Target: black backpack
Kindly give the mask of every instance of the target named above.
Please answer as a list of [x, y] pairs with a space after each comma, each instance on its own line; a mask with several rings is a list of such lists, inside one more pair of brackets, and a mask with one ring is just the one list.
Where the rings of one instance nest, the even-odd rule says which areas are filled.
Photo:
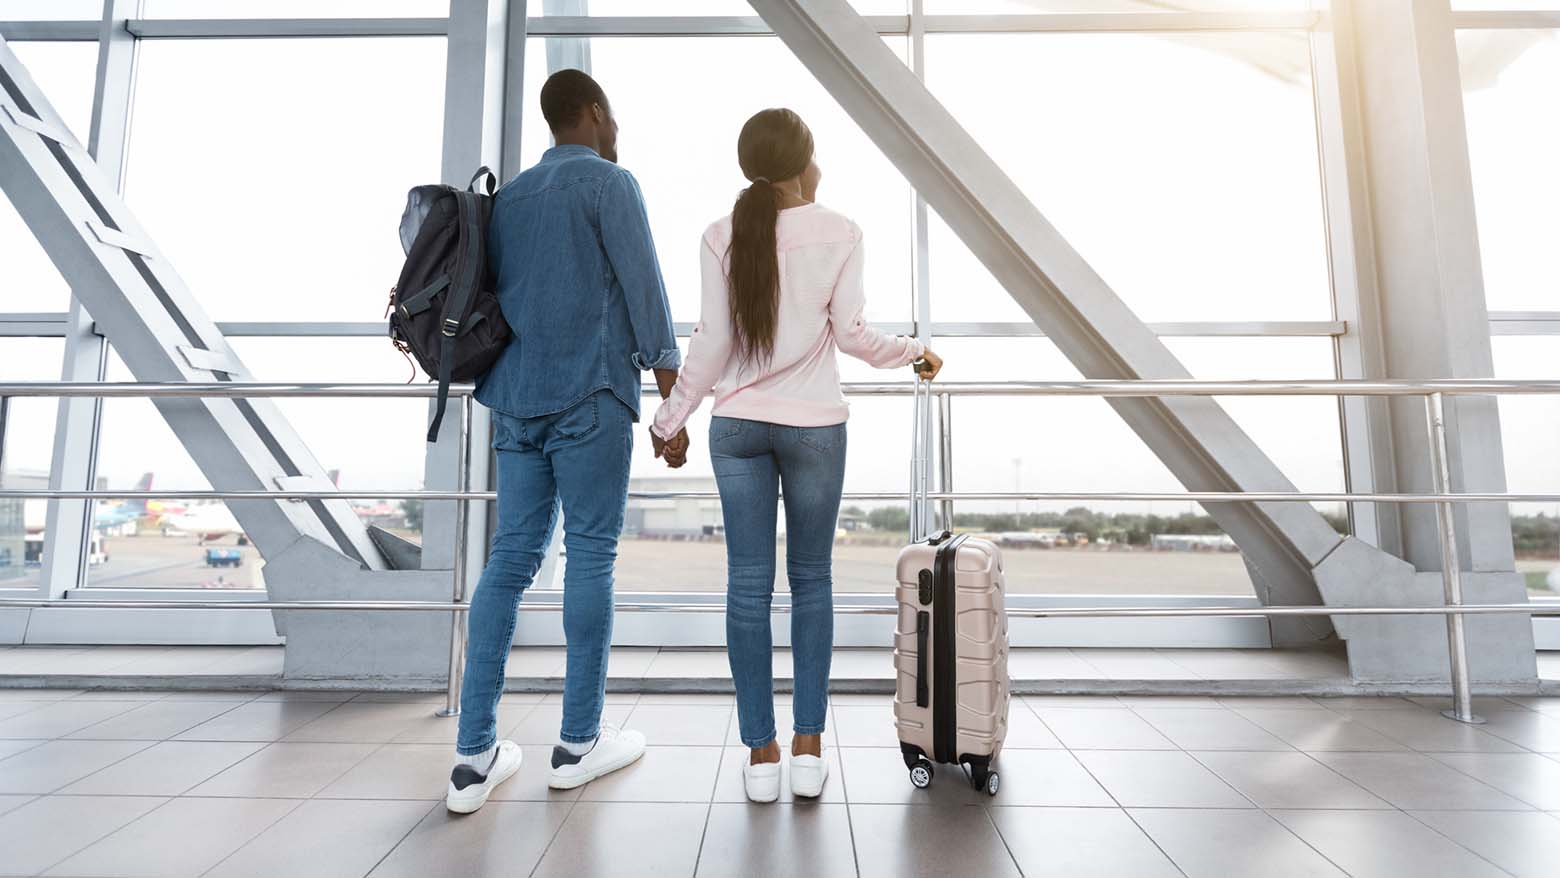
[[[444, 185], [418, 186], [410, 190], [399, 233], [407, 258], [389, 300], [389, 334], [397, 349], [412, 356], [439, 385], [436, 409], [426, 439], [434, 443], [446, 408], [449, 383], [475, 380], [489, 369], [508, 344], [512, 331], [502, 315], [487, 257], [486, 236], [496, 179], [488, 167], [481, 167], [464, 190]], [[479, 180], [486, 192], [477, 191]]]

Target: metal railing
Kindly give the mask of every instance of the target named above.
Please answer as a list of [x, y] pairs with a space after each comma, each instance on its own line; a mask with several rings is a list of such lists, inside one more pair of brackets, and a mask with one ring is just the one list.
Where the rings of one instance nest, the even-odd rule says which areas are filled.
[[[1272, 606], [1268, 607], [1089, 607], [1008, 609], [1010, 618], [1391, 616], [1442, 615], [1447, 621], [1453, 707], [1444, 714], [1461, 722], [1480, 722], [1472, 710], [1464, 616], [1498, 614], [1560, 616], [1560, 608], [1523, 604], [1464, 604], [1453, 504], [1479, 502], [1560, 502], [1560, 494], [1451, 492], [1444, 413], [1446, 395], [1560, 394], [1560, 381], [1441, 380], [1437, 381], [1172, 381], [946, 382], [936, 385], [940, 428], [937, 432], [940, 490], [926, 494], [938, 502], [944, 522], [951, 526], [954, 500], [1054, 500], [1238, 502], [1347, 502], [1434, 503], [1442, 557], [1444, 605], [1407, 607]], [[1082, 396], [1112, 398], [1157, 398], [1183, 396], [1322, 396], [1423, 397], [1430, 444], [1433, 490], [1429, 493], [1206, 491], [1182, 492], [955, 492], [952, 485], [952, 396]], [[465, 557], [468, 540], [468, 502], [496, 500], [496, 492], [470, 490], [471, 385], [455, 385], [450, 391], [458, 400], [456, 491], [376, 491], [306, 490], [185, 491], [0, 490], [0, 498], [56, 500], [141, 499], [230, 500], [403, 499], [456, 501], [452, 601], [311, 601], [241, 602], [184, 600], [111, 601], [86, 599], [0, 598], [0, 608], [245, 609], [280, 611], [431, 611], [452, 613], [448, 685], [442, 716], [458, 714], [465, 641]], [[172, 398], [340, 398], [433, 397], [433, 385], [369, 384], [0, 382], [0, 413], [12, 397]], [[724, 605], [618, 601], [615, 609], [629, 612], [724, 613]], [[847, 383], [845, 393], [855, 396], [911, 396], [915, 390], [909, 382]], [[716, 492], [629, 492], [632, 499], [719, 498]], [[836, 606], [833, 612], [849, 615], [893, 615], [893, 606]], [[848, 500], [899, 500], [907, 496], [896, 492], [846, 493]], [[521, 604], [523, 611], [558, 611], [560, 604]]]

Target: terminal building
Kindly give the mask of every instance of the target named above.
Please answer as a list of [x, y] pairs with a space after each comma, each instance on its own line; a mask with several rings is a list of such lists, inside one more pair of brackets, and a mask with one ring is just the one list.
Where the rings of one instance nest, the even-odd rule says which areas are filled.
[[[1070, 876], [1560, 875], [1560, 228], [1560, 0], [313, 0], [0, 0], [0, 875]], [[809, 125], [822, 178], [816, 198], [860, 227], [866, 323], [923, 342], [945, 361], [923, 409], [912, 375], [838, 358], [850, 419], [832, 555], [832, 610], [795, 629], [783, 562], [770, 615], [779, 724], [801, 711], [791, 646], [832, 620], [822, 794], [750, 803], [728, 632], [728, 537], [706, 407], [690, 419], [687, 464], [668, 471], [646, 431], [661, 396], [647, 375], [615, 565], [603, 718], [646, 737], [639, 761], [569, 791], [548, 787], [565, 755], [566, 570], [585, 563], [554, 528], [515, 624], [496, 725], [525, 761], [476, 814], [452, 811], [471, 597], [500, 529], [493, 415], [460, 380], [431, 442], [436, 382], [387, 338], [387, 299], [407, 256], [398, 232], [410, 189], [436, 183], [464, 189], [482, 166], [506, 183], [554, 146], [541, 110], [543, 81], [563, 69], [587, 71], [610, 97], [620, 164], [637, 180], [681, 351], [705, 320], [697, 239], [749, 183], [735, 149], [744, 120], [766, 107], [791, 108]], [[973, 763], [914, 776], [904, 717], [966, 684], [927, 692], [901, 550], [945, 529], [1000, 549], [1000, 608], [946, 629], [961, 644], [987, 628], [1006, 636], [1000, 792]], [[986, 713], [938, 708], [936, 724], [964, 736]], [[790, 543], [782, 483], [776, 560]]]

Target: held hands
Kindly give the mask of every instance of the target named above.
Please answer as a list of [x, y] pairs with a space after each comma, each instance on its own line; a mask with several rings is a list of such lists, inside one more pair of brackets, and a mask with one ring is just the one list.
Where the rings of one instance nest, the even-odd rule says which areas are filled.
[[671, 440], [664, 440], [651, 429], [650, 433], [655, 457], [664, 459], [670, 468], [680, 468], [686, 461], [686, 456], [689, 446], [689, 439], [686, 429], [682, 428]]
[[933, 380], [939, 374], [944, 360], [928, 348], [923, 351], [922, 357], [916, 361], [912, 365], [919, 378], [929, 381]]

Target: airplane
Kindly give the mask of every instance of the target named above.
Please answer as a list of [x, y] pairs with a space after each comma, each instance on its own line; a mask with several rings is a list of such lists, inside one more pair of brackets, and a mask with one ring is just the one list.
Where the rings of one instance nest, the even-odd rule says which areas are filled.
[[246, 541], [240, 524], [224, 503], [202, 503], [191, 505], [177, 512], [165, 512], [160, 519], [165, 527], [195, 535], [200, 543], [210, 542], [231, 534], [237, 534], [241, 545]]
[[[109, 529], [133, 522], [152, 513], [152, 510], [145, 499], [123, 500], [114, 504], [98, 503], [94, 515], [94, 527], [98, 529]], [[153, 472], [144, 473], [134, 490], [142, 492], [150, 490], [153, 480]]]

